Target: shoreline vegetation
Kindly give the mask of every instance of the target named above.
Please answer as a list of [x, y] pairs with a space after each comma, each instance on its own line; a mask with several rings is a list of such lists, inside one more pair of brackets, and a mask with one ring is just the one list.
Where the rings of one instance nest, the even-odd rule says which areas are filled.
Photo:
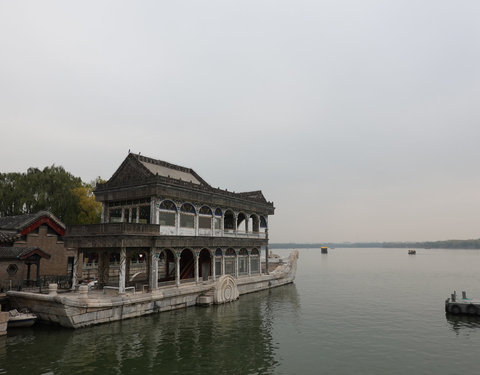
[[326, 246], [330, 248], [400, 248], [433, 249], [480, 249], [480, 239], [471, 239], [469, 240], [451, 240], [439, 241], [417, 242], [358, 242], [354, 243], [350, 242], [340, 243], [270, 243], [268, 248], [275, 249], [279, 249], [294, 248], [298, 249], [307, 248], [321, 248], [322, 246]]

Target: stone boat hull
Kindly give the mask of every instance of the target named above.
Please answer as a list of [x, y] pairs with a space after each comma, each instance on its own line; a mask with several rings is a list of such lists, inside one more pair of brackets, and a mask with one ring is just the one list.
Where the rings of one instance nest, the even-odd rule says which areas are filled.
[[12, 306], [16, 308], [27, 308], [35, 314], [40, 322], [71, 328], [78, 328], [172, 310], [197, 305], [221, 304], [236, 300], [243, 294], [259, 291], [287, 284], [294, 281], [297, 267], [298, 251], [294, 250], [290, 255], [287, 261], [268, 274], [235, 278], [229, 275], [224, 275], [213, 281], [207, 281], [197, 284], [193, 282], [174, 286], [162, 287], [151, 292], [131, 293], [108, 295], [101, 291], [89, 291], [86, 286], [78, 292], [57, 294], [55, 289], [49, 294], [44, 294], [10, 291], [8, 295]]

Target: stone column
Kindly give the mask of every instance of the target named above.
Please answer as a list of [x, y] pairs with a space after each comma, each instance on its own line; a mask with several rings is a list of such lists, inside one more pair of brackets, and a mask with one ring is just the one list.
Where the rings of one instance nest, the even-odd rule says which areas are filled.
[[199, 228], [199, 215], [198, 210], [195, 206], [196, 214], [194, 216], [194, 224], [195, 236], [198, 236]]
[[126, 254], [125, 271], [125, 277], [126, 285], [127, 285], [130, 279], [130, 275], [131, 261], [130, 253], [126, 247]]
[[213, 253], [212, 260], [211, 265], [212, 263], [212, 278], [214, 282], [216, 278], [216, 260], [215, 253]]
[[151, 199], [150, 206], [150, 218], [149, 222], [152, 224], [157, 224], [156, 219], [156, 207], [155, 202], [156, 204], [156, 199], [152, 197]]
[[238, 216], [236, 212], [234, 212], [234, 223], [233, 227], [234, 231], [234, 235], [236, 238], [238, 229], [237, 224]]
[[155, 252], [156, 249], [153, 246], [150, 250], [150, 276], [149, 289], [152, 291], [158, 289], [158, 259]]
[[176, 217], [175, 215], [176, 221], [175, 223], [176, 227], [176, 235], [179, 235], [180, 231], [180, 207], [177, 206]]
[[175, 265], [176, 277], [175, 282], [177, 287], [180, 286], [180, 254], [175, 253]]
[[221, 223], [220, 224], [221, 235], [223, 238], [224, 234], [224, 213], [222, 209]]
[[238, 266], [238, 255], [237, 251], [235, 251], [236, 255], [235, 256], [235, 276], [237, 279], [239, 275], [238, 274], [239, 267]]
[[195, 281], [198, 285], [199, 279], [199, 253], [195, 251], [194, 252], [194, 267]]
[[248, 275], [251, 276], [251, 256], [249, 251], [248, 256], [248, 266], [247, 264], [248, 270]]
[[265, 231], [266, 239], [266, 262], [265, 260], [266, 268], [266, 274], [269, 274], [269, 256], [268, 239], [268, 227]]
[[102, 203], [101, 216], [101, 223], [105, 223], [105, 203]]
[[126, 251], [126, 247], [122, 246], [120, 250], [120, 256], [119, 277], [119, 293], [123, 294], [125, 291], [126, 264], [127, 260]]
[[78, 283], [78, 272], [77, 267], [78, 269], [78, 264], [80, 253], [80, 251], [77, 247], [74, 252], [74, 259], [72, 271], [72, 277], [71, 290], [75, 290]]

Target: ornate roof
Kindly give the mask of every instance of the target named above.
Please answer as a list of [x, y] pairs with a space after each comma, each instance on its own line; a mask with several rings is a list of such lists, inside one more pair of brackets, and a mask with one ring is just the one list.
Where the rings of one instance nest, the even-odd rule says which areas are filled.
[[36, 254], [45, 259], [49, 259], [51, 256], [43, 251], [37, 247], [0, 247], [0, 259], [20, 259], [22, 260]]
[[182, 191], [189, 191], [204, 194], [209, 194], [213, 196], [230, 199], [235, 199], [243, 201], [262, 205], [273, 214], [273, 203], [267, 201], [261, 191], [255, 191], [239, 193], [232, 192], [218, 188], [213, 188], [192, 169], [176, 165], [163, 161], [147, 157], [137, 154], [130, 153], [110, 179], [105, 184], [98, 184], [95, 193], [97, 197], [100, 201], [115, 199], [106, 192], [119, 191], [118, 189], [129, 189], [133, 187], [159, 185], [176, 187], [182, 189]]
[[163, 161], [147, 157], [137, 154], [130, 153], [106, 184], [113, 184], [117, 185], [125, 182], [129, 182], [134, 179], [144, 179], [149, 177], [158, 176], [165, 177], [172, 180], [176, 180], [204, 186], [210, 186], [192, 169], [176, 165]]

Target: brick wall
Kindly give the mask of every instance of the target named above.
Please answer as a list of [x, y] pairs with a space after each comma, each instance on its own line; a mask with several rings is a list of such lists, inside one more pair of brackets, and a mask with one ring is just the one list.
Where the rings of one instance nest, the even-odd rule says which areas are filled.
[[[38, 246], [43, 251], [52, 257], [49, 259], [41, 259], [40, 266], [40, 275], [67, 275], [67, 269], [68, 257], [74, 257], [74, 250], [67, 250], [64, 246], [64, 242], [59, 239], [59, 236], [48, 231], [48, 225], [42, 225], [38, 227], [38, 233], [28, 233], [25, 240], [15, 242], [14, 246]], [[36, 272], [36, 266], [31, 266], [31, 278], [35, 280]]]

